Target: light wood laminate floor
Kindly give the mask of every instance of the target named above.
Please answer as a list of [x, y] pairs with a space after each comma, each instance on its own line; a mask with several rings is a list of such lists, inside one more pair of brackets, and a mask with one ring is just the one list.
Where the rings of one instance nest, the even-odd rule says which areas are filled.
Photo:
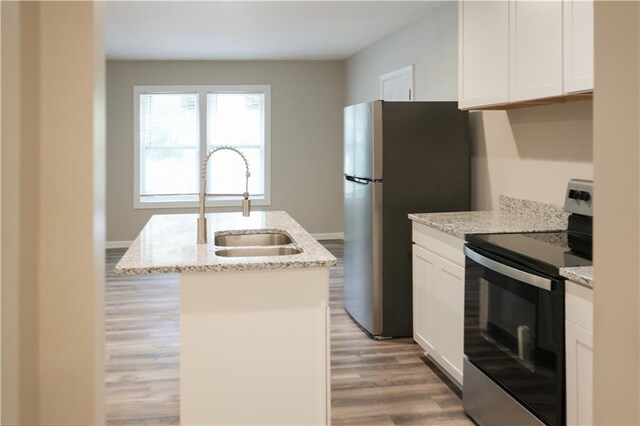
[[[410, 339], [396, 339], [377, 341], [370, 338], [350, 319], [343, 306], [343, 249], [341, 241], [325, 241], [324, 245], [338, 258], [338, 264], [330, 271], [332, 393], [332, 424], [337, 425], [432, 425], [471, 424], [462, 411], [461, 400], [445, 382], [446, 378], [426, 360], [421, 349]], [[107, 250], [106, 323], [106, 401], [108, 424], [179, 424], [179, 287], [178, 276], [169, 274], [125, 277], [114, 276], [113, 268], [125, 250]]]

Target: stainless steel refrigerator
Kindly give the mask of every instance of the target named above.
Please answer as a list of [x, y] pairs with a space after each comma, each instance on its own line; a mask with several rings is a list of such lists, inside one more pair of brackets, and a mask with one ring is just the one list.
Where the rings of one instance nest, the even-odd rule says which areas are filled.
[[411, 223], [407, 217], [409, 213], [460, 211], [469, 210], [470, 166], [468, 132], [468, 112], [458, 110], [457, 102], [393, 102], [376, 101], [350, 106], [344, 109], [344, 297], [346, 309], [353, 319], [376, 338], [412, 336]]

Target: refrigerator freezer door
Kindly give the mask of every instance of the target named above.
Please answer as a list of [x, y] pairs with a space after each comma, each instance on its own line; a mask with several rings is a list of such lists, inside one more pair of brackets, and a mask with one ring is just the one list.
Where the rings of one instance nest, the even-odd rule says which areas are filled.
[[345, 179], [344, 184], [345, 210], [344, 237], [344, 292], [345, 308], [354, 319], [372, 335], [377, 336], [382, 335], [382, 187], [382, 183], [362, 183]]
[[374, 102], [366, 103], [349, 106], [344, 109], [344, 174], [352, 176], [373, 179], [382, 179], [382, 104], [380, 100]]

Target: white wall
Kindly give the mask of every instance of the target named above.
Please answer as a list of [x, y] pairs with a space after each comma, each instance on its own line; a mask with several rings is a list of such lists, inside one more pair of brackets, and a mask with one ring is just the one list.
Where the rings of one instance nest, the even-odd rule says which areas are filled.
[[347, 105], [380, 99], [379, 76], [414, 63], [414, 94], [416, 100], [457, 100], [457, 2], [449, 1], [433, 10], [418, 20], [387, 36], [348, 58], [345, 62], [345, 75], [346, 81], [345, 104]]
[[[341, 61], [179, 62], [162, 61], [154, 62], [108, 61], [107, 70], [107, 241], [124, 241], [133, 240], [151, 216], [160, 213], [185, 213], [196, 209], [133, 209], [133, 85], [189, 84], [271, 84], [271, 206], [264, 208], [270, 210], [285, 210], [311, 233], [330, 233], [342, 231], [342, 142], [343, 66]], [[239, 207], [209, 211], [239, 211]]]
[[470, 114], [472, 145], [472, 208], [476, 210], [488, 210], [497, 208], [499, 195], [505, 195], [563, 205], [567, 181], [572, 178], [593, 179], [593, 161], [592, 100], [571, 103], [523, 108], [509, 111], [494, 111], [474, 112]]
[[[471, 165], [472, 193], [472, 210], [496, 209], [499, 195], [507, 195], [562, 205], [567, 182], [571, 178], [593, 179], [592, 132], [592, 101], [581, 102], [504, 111], [470, 112], [472, 154]], [[346, 104], [367, 101], [379, 98], [379, 75], [415, 63], [415, 100], [457, 100], [457, 55], [458, 19], [456, 2], [447, 2], [413, 23], [380, 40], [347, 59], [345, 65]]]

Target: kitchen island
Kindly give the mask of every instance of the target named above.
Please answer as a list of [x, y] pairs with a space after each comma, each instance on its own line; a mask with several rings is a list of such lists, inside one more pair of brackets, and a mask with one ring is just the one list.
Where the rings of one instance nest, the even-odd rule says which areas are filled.
[[330, 266], [336, 265], [336, 259], [285, 212], [254, 212], [247, 218], [238, 213], [207, 214], [209, 244], [196, 244], [196, 214], [154, 215], [115, 268], [118, 274], [180, 273], [180, 415], [182, 424], [328, 424], [330, 419], [330, 380], [328, 283]]

